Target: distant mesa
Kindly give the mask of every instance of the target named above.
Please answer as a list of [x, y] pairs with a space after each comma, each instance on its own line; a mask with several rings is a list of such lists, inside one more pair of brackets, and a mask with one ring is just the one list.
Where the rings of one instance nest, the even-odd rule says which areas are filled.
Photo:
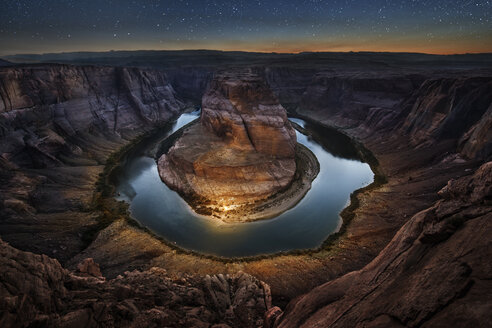
[[13, 64], [11, 62], [4, 60], [0, 58], [0, 67], [5, 66], [12, 66]]
[[[199, 123], [194, 124], [184, 129], [181, 136], [169, 150], [158, 159], [158, 168], [161, 179], [172, 189], [181, 194], [198, 213], [214, 216], [228, 222], [242, 221], [270, 217], [291, 207], [306, 193], [319, 170], [315, 156], [306, 148], [296, 143], [296, 134], [287, 117], [285, 110], [263, 80], [249, 70], [239, 72], [231, 72], [221, 73], [214, 77], [202, 100], [202, 111]], [[298, 164], [303, 167], [307, 164], [311, 169], [301, 171], [308, 172], [308, 176], [299, 173]], [[294, 179], [307, 187], [293, 186]], [[291, 188], [296, 188], [296, 197], [293, 197]], [[286, 192], [289, 196], [287, 201], [283, 196]]]

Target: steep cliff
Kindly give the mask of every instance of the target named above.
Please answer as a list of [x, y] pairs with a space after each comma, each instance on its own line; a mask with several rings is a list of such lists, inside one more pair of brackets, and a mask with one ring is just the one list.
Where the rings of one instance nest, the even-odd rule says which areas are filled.
[[202, 107], [201, 124], [218, 136], [225, 139], [231, 147], [251, 150], [279, 158], [285, 157], [290, 158], [294, 157], [296, 140], [295, 132], [287, 119], [287, 113], [260, 76], [248, 72], [242, 73], [234, 72], [229, 74], [225, 73], [215, 77], [202, 101]]
[[288, 186], [293, 179], [296, 171], [296, 136], [284, 109], [262, 79], [250, 71], [244, 72], [221, 73], [214, 78], [203, 98], [200, 124], [185, 129], [182, 136], [167, 153], [159, 159], [159, 172], [162, 179], [169, 186], [190, 198], [203, 198], [220, 206], [235, 207], [251, 203], [268, 197]]
[[272, 310], [271, 316], [277, 316], [275, 327], [435, 327], [467, 326], [487, 327], [492, 318], [490, 294], [492, 290], [490, 261], [484, 260], [492, 257], [492, 242], [489, 237], [492, 232], [492, 161], [480, 167], [473, 175], [450, 181], [439, 193], [442, 198], [431, 207], [414, 215], [397, 233], [389, 244], [374, 260], [361, 270], [352, 272], [317, 288], [293, 301], [283, 315]]
[[16, 246], [54, 256], [63, 261], [80, 251], [84, 246], [86, 233], [97, 225], [97, 219], [101, 214], [92, 211], [92, 196], [97, 178], [110, 154], [140, 134], [166, 122], [185, 108], [164, 73], [159, 71], [128, 68], [58, 65], [36, 65], [0, 68], [0, 153], [1, 179], [0, 208], [2, 237]]
[[458, 153], [471, 159], [486, 159], [491, 157], [489, 128], [490, 120], [488, 109], [492, 103], [491, 75], [470, 72], [460, 75], [439, 73], [433, 78], [422, 72], [412, 73], [404, 70], [396, 73], [386, 71], [378, 72], [352, 72], [348, 71], [330, 72], [320, 72], [315, 75], [292, 110], [300, 114], [323, 119], [342, 129], [351, 130], [360, 138], [375, 138], [370, 136], [377, 133], [386, 139], [404, 136], [409, 139], [414, 148], [430, 147], [447, 142], [448, 151]]
[[163, 72], [124, 68], [98, 67], [84, 67], [56, 65], [4, 69], [0, 71], [0, 95], [1, 131], [2, 141], [0, 148], [3, 158], [21, 166], [41, 167], [46, 166], [61, 165], [67, 157], [93, 157], [80, 153], [96, 147], [91, 142], [84, 144], [83, 140], [93, 137], [121, 139], [122, 134], [129, 133], [166, 121], [182, 109], [183, 105], [176, 97], [175, 92]]
[[454, 78], [426, 80], [416, 92], [417, 97], [402, 127], [403, 131], [410, 136], [412, 143], [416, 145], [425, 143], [430, 144], [446, 140], [450, 140], [458, 144], [457, 150], [462, 150], [465, 155], [471, 158], [486, 158], [492, 155], [490, 147], [490, 130], [490, 113], [489, 109], [492, 104], [492, 78], [476, 77], [478, 78]]

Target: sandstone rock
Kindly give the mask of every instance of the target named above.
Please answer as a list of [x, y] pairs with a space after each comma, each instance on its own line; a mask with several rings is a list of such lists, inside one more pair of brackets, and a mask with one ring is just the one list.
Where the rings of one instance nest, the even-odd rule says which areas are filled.
[[452, 78], [430, 79], [424, 82], [415, 93], [416, 98], [411, 110], [405, 120], [402, 129], [410, 135], [413, 143], [418, 144], [447, 140], [453, 140], [460, 141], [462, 153], [471, 158], [486, 158], [492, 154], [490, 144], [490, 132], [491, 118], [490, 107], [492, 103], [492, 80], [488, 77], [475, 77], [471, 78]]
[[278, 100], [262, 79], [250, 72], [235, 72], [228, 74], [222, 74], [215, 77], [202, 101], [201, 124], [221, 138], [228, 142], [228, 146], [242, 149], [251, 150], [278, 158], [293, 158], [295, 153], [296, 136], [294, 131], [287, 119], [285, 109], [279, 104]]
[[[181, 107], [174, 92], [168, 93], [176, 85], [194, 95], [204, 93], [210, 72], [173, 73], [172, 86], [161, 71], [56, 65], [36, 65], [1, 69], [0, 106], [2, 110], [0, 125], [0, 211], [2, 235], [23, 248], [46, 253], [55, 249], [62, 260], [69, 259], [87, 245], [75, 241], [94, 221], [95, 214], [78, 212], [84, 203], [76, 199], [91, 198], [98, 168], [108, 155], [139, 132], [167, 119]], [[353, 238], [341, 242], [343, 249], [327, 266], [322, 257], [316, 258], [317, 267], [309, 260], [309, 271], [304, 275], [307, 262], [294, 259], [283, 265], [299, 267], [290, 272], [284, 268], [276, 270], [277, 293], [294, 297], [308, 288], [360, 267], [372, 259], [406, 218], [432, 200], [437, 181], [447, 175], [455, 177], [468, 173], [440, 165], [434, 158], [458, 150], [465, 158], [482, 159], [490, 155], [490, 105], [479, 103], [489, 96], [475, 79], [471, 88], [465, 88], [462, 76], [485, 75], [490, 73], [464, 71], [461, 67], [453, 73], [429, 71], [427, 65], [417, 76], [390, 64], [388, 71], [373, 70], [372, 58], [369, 68], [351, 67], [344, 72], [338, 59], [318, 66], [311, 64], [312, 56], [308, 54], [309, 63], [268, 66], [265, 70], [268, 82], [283, 104], [295, 109], [312, 109], [317, 112], [309, 117], [347, 129], [347, 133], [360, 139], [379, 155], [390, 179], [406, 177], [398, 162], [419, 168], [412, 171], [412, 189], [393, 185], [378, 192], [376, 197], [363, 197], [364, 204], [354, 221]], [[380, 266], [367, 277], [357, 271], [338, 283], [333, 282], [308, 294], [304, 309], [293, 303], [285, 310], [291, 322], [293, 309], [310, 324], [327, 325], [328, 318], [339, 317], [334, 325], [351, 326], [358, 322], [363, 326], [413, 326], [480, 326], [490, 322], [490, 285], [489, 246], [490, 196], [483, 197], [490, 185], [464, 184], [457, 178], [442, 193], [445, 199], [436, 211], [427, 212], [405, 228], [399, 241], [407, 240], [413, 251], [399, 254], [388, 266]], [[15, 250], [2, 246], [0, 290], [1, 326], [61, 326], [79, 315], [82, 323], [86, 313], [80, 308], [88, 308], [96, 321], [101, 324], [139, 327], [185, 325], [187, 315], [209, 317], [198, 308], [203, 305], [206, 292], [201, 279], [194, 283], [199, 291], [182, 293], [175, 283], [149, 284], [149, 290], [143, 290], [147, 280], [130, 282], [130, 273], [113, 283], [106, 282], [100, 286], [111, 286], [102, 291], [93, 282], [97, 279], [69, 276], [65, 285], [50, 276], [62, 274], [59, 264], [47, 265], [48, 258], [39, 256], [28, 266], [32, 254], [21, 252], [14, 258], [4, 255]], [[151, 255], [134, 250], [131, 257], [120, 259], [119, 265], [106, 265], [119, 274], [137, 261], [150, 262]], [[144, 304], [132, 302], [142, 312], [129, 323], [129, 304], [118, 304], [128, 298], [145, 300]], [[424, 149], [427, 144], [433, 156], [425, 157], [417, 150], [401, 153], [404, 148]], [[489, 181], [490, 171], [483, 170], [472, 181]], [[407, 139], [388, 143], [393, 136], [407, 138], [403, 132], [408, 132], [414, 145], [407, 145]], [[405, 214], [400, 217], [400, 208], [387, 200], [395, 198], [402, 204]], [[366, 285], [376, 288], [374, 294], [362, 294]], [[349, 258], [343, 265], [336, 263], [341, 256]], [[449, 142], [445, 147], [435, 147], [440, 140]], [[99, 295], [109, 296], [108, 301], [96, 301]], [[152, 279], [159, 279], [159, 271], [152, 271]], [[61, 243], [68, 246], [67, 253], [57, 246]], [[112, 249], [119, 249], [121, 242], [115, 240]], [[108, 252], [104, 256], [111, 260], [116, 253]], [[186, 311], [174, 311], [181, 306], [188, 306]], [[391, 254], [387, 249], [382, 256], [387, 259]], [[47, 310], [56, 304], [55, 313]], [[403, 124], [411, 130], [400, 129]], [[480, 118], [476, 109], [484, 113]], [[102, 251], [95, 246], [94, 253]]]
[[[57, 261], [46, 256], [19, 251], [0, 240], [0, 309], [0, 322], [2, 327], [24, 327], [37, 325], [47, 327], [209, 327], [215, 323], [218, 327], [260, 327], [266, 307], [265, 300], [271, 296], [265, 284], [244, 273], [233, 276], [216, 275], [203, 278], [191, 276], [183, 276], [184, 284], [178, 284], [167, 276], [166, 270], [155, 268], [143, 272], [133, 271], [112, 280], [96, 279], [92, 277], [81, 277], [79, 272], [75, 274], [63, 268]], [[86, 259], [79, 267], [79, 271], [97, 273], [97, 267], [91, 259]], [[207, 302], [204, 297], [213, 298], [216, 302]]]
[[[0, 168], [1, 174], [0, 203], [0, 227], [3, 239], [20, 248], [56, 256], [61, 261], [66, 261], [87, 246], [83, 236], [94, 226], [97, 214], [90, 210], [95, 183], [109, 155], [137, 136], [167, 121], [179, 113], [185, 106], [177, 95], [165, 73], [155, 70], [129, 68], [63, 65], [46, 64], [0, 67]], [[65, 249], [60, 248], [57, 244], [63, 244]]]
[[261, 79], [250, 72], [221, 74], [215, 77], [203, 99], [200, 123], [184, 130], [181, 137], [168, 152], [158, 160], [159, 174], [164, 182], [188, 198], [202, 198], [208, 201], [216, 202], [220, 206], [234, 207], [266, 198], [289, 185], [293, 178], [296, 170], [295, 156], [296, 146], [295, 132], [287, 119], [286, 112], [272, 93]]
[[492, 257], [492, 245], [489, 237], [492, 232], [492, 208], [491, 197], [492, 161], [480, 166], [474, 175], [451, 181], [441, 194], [446, 197], [430, 208], [416, 214], [398, 232], [390, 243], [374, 260], [361, 270], [353, 272], [318, 287], [289, 304], [281, 319], [275, 323], [275, 327], [337, 327], [360, 326], [374, 327], [389, 326], [401, 327], [469, 326], [486, 327], [489, 323], [492, 304], [489, 296], [492, 289], [490, 262], [483, 259]]
[[274, 326], [278, 319], [279, 321], [283, 313], [283, 311], [278, 307], [276, 306], [271, 308], [265, 313], [264, 322], [263, 328], [273, 328]]
[[95, 261], [91, 258], [87, 258], [77, 265], [78, 274], [79, 273], [82, 275], [97, 277], [102, 277], [102, 273], [101, 272], [98, 264], [94, 262]]

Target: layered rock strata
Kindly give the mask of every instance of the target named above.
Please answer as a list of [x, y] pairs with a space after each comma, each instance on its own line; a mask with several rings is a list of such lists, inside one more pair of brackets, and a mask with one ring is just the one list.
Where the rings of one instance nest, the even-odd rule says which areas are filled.
[[0, 227], [2, 238], [16, 247], [50, 255], [63, 262], [85, 248], [87, 233], [97, 226], [99, 214], [93, 211], [93, 195], [95, 184], [110, 154], [143, 133], [167, 122], [183, 110], [184, 106], [163, 71], [128, 68], [62, 65], [22, 65], [0, 69]]
[[370, 263], [360, 270], [352, 272], [318, 287], [291, 302], [284, 313], [270, 310], [268, 321], [271, 327], [434, 327], [468, 326], [485, 327], [490, 323], [492, 303], [489, 296], [492, 289], [490, 264], [488, 260], [492, 255], [492, 244], [490, 237], [492, 230], [492, 161], [484, 164], [472, 175], [451, 181], [438, 193], [442, 198], [432, 206], [416, 214], [401, 228], [383, 251]]
[[[490, 268], [484, 258], [490, 257], [489, 232], [490, 213], [480, 217], [464, 216], [466, 220], [448, 239], [435, 243], [426, 242], [419, 249], [418, 242], [389, 265], [376, 279], [377, 286], [367, 279], [369, 268], [359, 271], [381, 251], [403, 225], [406, 233], [421, 224], [412, 218], [412, 226], [404, 225], [416, 213], [433, 205], [437, 198], [437, 192], [449, 179], [471, 174], [484, 159], [490, 159], [490, 94], [486, 88], [487, 81], [468, 85], [468, 77], [485, 76], [490, 82], [490, 59], [472, 65], [473, 71], [463, 69], [461, 64], [428, 64], [421, 70], [416, 62], [406, 62], [404, 66], [379, 61], [386, 71], [376, 71], [372, 55], [363, 68], [347, 58], [366, 54], [340, 54], [340, 60], [329, 60], [330, 65], [317, 65], [313, 58], [324, 54], [306, 54], [301, 60], [267, 63], [267, 80], [285, 108], [294, 108], [312, 120], [341, 128], [348, 134], [362, 141], [377, 157], [389, 181], [384, 187], [357, 195], [360, 204], [344, 236], [331, 248], [325, 248], [314, 255], [288, 255], [248, 262], [223, 263], [179, 253], [123, 220], [119, 220], [103, 230], [89, 248], [81, 252], [81, 236], [101, 213], [92, 210], [89, 204], [97, 177], [107, 156], [150, 124], [163, 122], [181, 107], [173, 92], [166, 98], [164, 90], [189, 89], [191, 94], [207, 85], [196, 74], [194, 82], [177, 73], [169, 84], [161, 72], [123, 68], [57, 65], [25, 66], [1, 69], [3, 87], [16, 82], [20, 87], [16, 89], [9, 88], [9, 97], [39, 99], [32, 107], [16, 106], [1, 114], [0, 219], [2, 238], [15, 247], [56, 258], [64, 263], [76, 253], [72, 268], [89, 256], [97, 260], [104, 275], [113, 277], [136, 268], [146, 270], [153, 266], [165, 268], [171, 277], [183, 272], [204, 274], [233, 273], [243, 270], [269, 283], [278, 306], [330, 280], [335, 280], [287, 306], [281, 325], [306, 325], [318, 321], [319, 325], [350, 326], [486, 326], [489, 321], [490, 296]], [[141, 120], [136, 105], [124, 105], [128, 110], [117, 110], [117, 116], [125, 115], [112, 130], [113, 107], [102, 105], [119, 93], [125, 100], [127, 95], [116, 77], [126, 70], [134, 86], [128, 89], [148, 110], [150, 120]], [[70, 84], [68, 76], [85, 75], [81, 80], [84, 88], [95, 85], [77, 100], [88, 105], [72, 108], [66, 97], [51, 97], [53, 93]], [[10, 288], [1, 307], [27, 321], [30, 317], [27, 292], [16, 293]], [[387, 265], [392, 251], [396, 257], [403, 248], [387, 247], [382, 257]], [[467, 207], [467, 211], [481, 211], [489, 207], [484, 200]], [[464, 128], [451, 128], [455, 119], [467, 111]], [[77, 133], [67, 136], [59, 123], [65, 119]], [[12, 258], [11, 264], [2, 264], [2, 274], [21, 262], [21, 258]], [[93, 300], [93, 285], [76, 290]], [[275, 321], [280, 309], [274, 308], [269, 313], [269, 323]], [[426, 228], [448, 221], [436, 219], [425, 222]], [[51, 282], [46, 289], [56, 291], [59, 284]], [[387, 87], [381, 80], [388, 80], [399, 88]], [[63, 163], [55, 165], [47, 155], [51, 155]], [[486, 112], [479, 101], [489, 99]], [[373, 294], [367, 293], [367, 286], [378, 287]], [[61, 315], [75, 316], [72, 307]], [[92, 304], [80, 313], [93, 313]], [[161, 76], [159, 84], [147, 76]], [[335, 279], [352, 270], [342, 281]], [[176, 63], [159, 58], [158, 63]], [[324, 315], [332, 310], [341, 315]], [[455, 191], [455, 200], [463, 193]], [[142, 66], [149, 66], [146, 56]], [[43, 274], [37, 265], [37, 276]], [[101, 83], [106, 75], [108, 83]]]
[[100, 274], [99, 267], [92, 259], [86, 259], [80, 263], [76, 272], [63, 268], [58, 261], [45, 255], [38, 255], [17, 250], [0, 239], [0, 309], [0, 323], [2, 327], [175, 327], [261, 327], [264, 312], [271, 307], [271, 298], [269, 286], [242, 272], [231, 276], [223, 274], [200, 277], [186, 275], [172, 278], [164, 269], [154, 268], [143, 272], [139, 271], [126, 272], [114, 279], [108, 280]]
[[296, 171], [296, 133], [287, 118], [286, 112], [261, 78], [249, 72], [228, 74], [224, 73], [215, 77], [203, 99], [200, 123], [185, 129], [181, 137], [168, 152], [161, 157], [158, 162], [159, 172], [162, 179], [168, 186], [189, 198], [214, 205], [221, 209], [229, 210], [267, 198], [284, 189], [292, 182]]

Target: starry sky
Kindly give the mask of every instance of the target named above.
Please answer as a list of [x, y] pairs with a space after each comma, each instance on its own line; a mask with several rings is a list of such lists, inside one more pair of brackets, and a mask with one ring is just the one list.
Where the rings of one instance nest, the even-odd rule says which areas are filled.
[[115, 1], [105, 0], [2, 0], [0, 15], [0, 55], [28, 53], [154, 49], [206, 49], [275, 52], [326, 51], [392, 51], [421, 52], [442, 54], [476, 52], [492, 52], [492, 1], [444, 0], [287, 0], [277, 1], [255, 0], [243, 1], [177, 0], [173, 1], [147, 0], [138, 1], [122, 0]]

